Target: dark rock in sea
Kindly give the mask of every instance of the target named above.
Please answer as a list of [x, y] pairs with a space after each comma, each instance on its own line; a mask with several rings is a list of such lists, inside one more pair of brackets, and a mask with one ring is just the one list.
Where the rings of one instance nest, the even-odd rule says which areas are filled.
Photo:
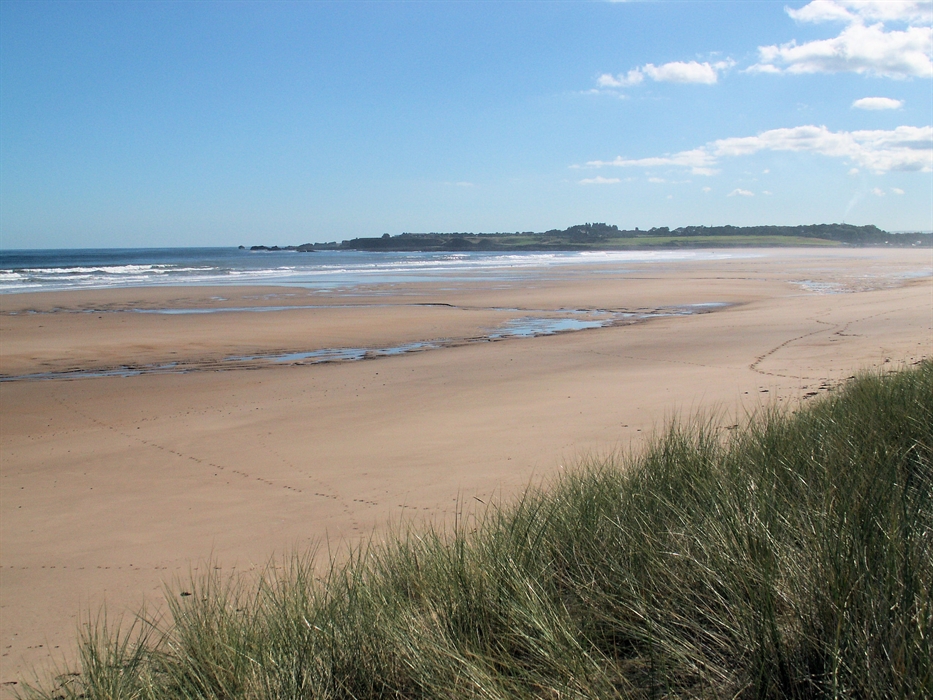
[[268, 252], [280, 252], [284, 251], [295, 252], [315, 252], [313, 243], [307, 243], [299, 246], [284, 246], [286, 247], [273, 246], [255, 245], [250, 247], [249, 251]]

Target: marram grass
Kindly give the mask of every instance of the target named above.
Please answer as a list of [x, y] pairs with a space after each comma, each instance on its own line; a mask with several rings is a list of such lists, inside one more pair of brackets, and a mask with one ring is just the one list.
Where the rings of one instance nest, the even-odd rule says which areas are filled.
[[426, 528], [398, 531], [389, 543], [361, 547], [319, 579], [312, 557], [295, 556], [255, 578], [225, 577], [215, 571], [193, 578], [183, 598], [177, 590], [162, 621], [139, 615], [129, 629], [109, 626], [103, 617], [82, 627], [80, 669], [46, 685], [21, 691], [26, 698], [245, 698], [908, 698], [933, 697], [933, 361], [885, 375], [865, 375], [793, 414], [766, 409], [726, 436], [710, 425], [673, 423], [641, 456], [593, 461], [551, 483], [445, 530]]

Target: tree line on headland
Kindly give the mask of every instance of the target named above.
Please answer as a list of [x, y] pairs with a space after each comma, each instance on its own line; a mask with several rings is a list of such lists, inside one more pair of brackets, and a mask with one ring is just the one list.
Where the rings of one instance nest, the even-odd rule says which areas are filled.
[[652, 245], [667, 246], [690, 245], [751, 245], [770, 242], [773, 238], [787, 238], [855, 245], [911, 245], [932, 237], [918, 234], [891, 234], [872, 226], [857, 226], [842, 224], [827, 224], [804, 226], [768, 226], [746, 227], [724, 226], [715, 227], [691, 226], [672, 230], [667, 227], [653, 228], [649, 230], [621, 230], [616, 226], [603, 223], [585, 223], [562, 230], [553, 229], [542, 233], [526, 232], [483, 234], [461, 233], [404, 233], [397, 236], [384, 235], [380, 238], [357, 238], [340, 244], [340, 249], [373, 250], [453, 250], [552, 249], [581, 249], [626, 247], [630, 245]]
[[886, 246], [906, 247], [929, 246], [933, 243], [933, 235], [926, 233], [889, 233], [873, 225], [827, 224], [791, 226], [690, 226], [671, 229], [667, 227], [626, 230], [604, 223], [584, 223], [562, 230], [554, 229], [542, 232], [486, 233], [449, 232], [384, 234], [380, 237], [362, 237], [340, 242], [314, 243], [285, 247], [256, 245], [251, 247], [251, 251], [286, 251], [309, 252], [325, 250], [392, 251], [401, 252], [430, 251], [606, 250], [650, 247], [654, 248], [768, 246]]

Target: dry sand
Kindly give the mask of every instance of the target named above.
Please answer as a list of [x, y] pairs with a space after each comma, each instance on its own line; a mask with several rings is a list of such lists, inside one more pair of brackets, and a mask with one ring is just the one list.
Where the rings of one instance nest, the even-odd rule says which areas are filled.
[[[765, 402], [795, 404], [834, 385], [861, 368], [903, 367], [933, 353], [933, 258], [930, 250], [750, 250], [754, 258], [549, 270], [484, 287], [474, 282], [391, 286], [346, 295], [285, 288], [170, 288], [0, 296], [0, 375], [175, 363], [192, 371], [121, 377], [0, 383], [0, 676], [8, 692], [36, 664], [72, 655], [78, 618], [106, 602], [111, 615], [162, 602], [163, 583], [205, 566], [207, 557], [233, 571], [264, 565], [272, 554], [324, 541], [336, 548], [402, 517], [446, 518], [463, 504], [514, 493], [530, 480], [549, 476], [584, 457], [632, 447], [674, 413], [717, 412], [728, 423]], [[507, 319], [573, 308], [642, 311], [714, 302], [731, 304], [693, 315], [660, 317], [641, 323], [534, 338], [480, 342]], [[445, 348], [372, 360], [300, 365], [224, 361], [224, 357], [345, 347], [387, 347], [410, 342], [442, 340]], [[181, 315], [143, 314], [138, 309], [267, 306], [319, 307]]]

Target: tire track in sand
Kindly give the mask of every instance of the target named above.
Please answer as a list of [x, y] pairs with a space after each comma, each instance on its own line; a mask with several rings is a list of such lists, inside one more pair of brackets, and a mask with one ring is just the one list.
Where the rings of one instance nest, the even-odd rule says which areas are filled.
[[[250, 473], [189, 454], [184, 453], [155, 441], [149, 440], [125, 431], [84, 412], [68, 403], [59, 397], [53, 399], [67, 411], [80, 416], [91, 423], [111, 431], [130, 441], [170, 454], [180, 459], [193, 462], [202, 467], [208, 467], [239, 476], [243, 478], [258, 481], [269, 486], [276, 486], [275, 482], [260, 476], [254, 476]], [[303, 493], [303, 489], [283, 483], [282, 488], [298, 493]], [[321, 493], [316, 493], [312, 495], [329, 498], [334, 497]]]
[[790, 345], [807, 338], [824, 333], [829, 333], [841, 337], [853, 337], [857, 335], [845, 332], [854, 324], [863, 322], [877, 317], [899, 312], [906, 309], [895, 309], [876, 313], [850, 320], [842, 324], [835, 324], [815, 318], [806, 319], [832, 328], [821, 328], [786, 340], [765, 353], [757, 357], [747, 368], [761, 375], [793, 379], [815, 381], [829, 381], [824, 377], [810, 377], [770, 372], [760, 368], [761, 363]]

